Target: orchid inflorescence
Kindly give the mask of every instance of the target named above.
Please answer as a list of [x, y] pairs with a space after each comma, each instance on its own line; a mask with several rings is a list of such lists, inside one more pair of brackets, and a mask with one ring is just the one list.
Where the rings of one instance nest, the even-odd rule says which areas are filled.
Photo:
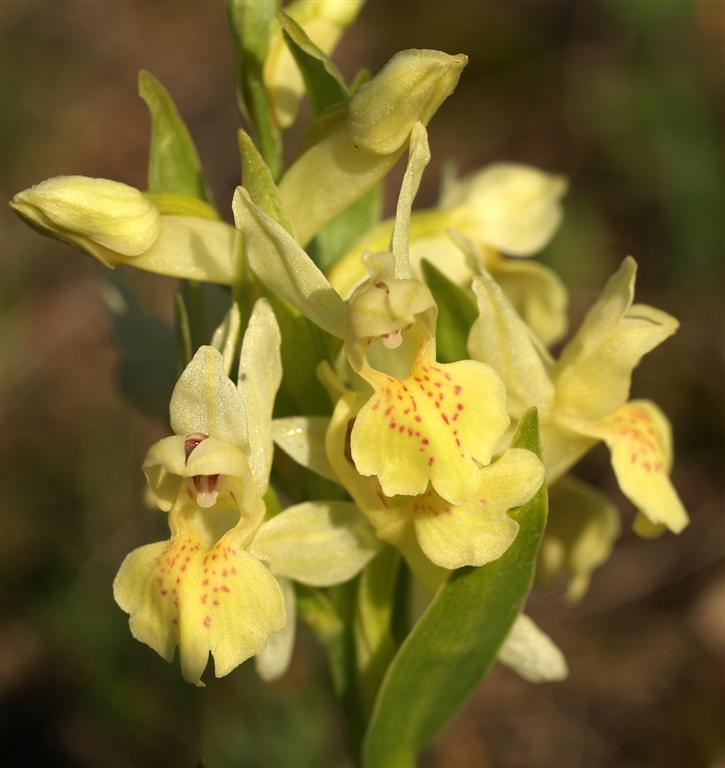
[[[227, 314], [211, 338], [180, 345], [183, 369], [169, 401], [171, 435], [151, 446], [143, 464], [150, 502], [168, 518], [169, 539], [137, 548], [124, 559], [114, 582], [114, 598], [130, 616], [131, 634], [170, 662], [178, 646], [183, 678], [199, 686], [211, 653], [219, 677], [251, 658], [265, 681], [281, 676], [291, 660], [297, 614], [315, 630], [330, 652], [337, 687], [356, 686], [369, 762], [385, 752], [375, 730], [412, 656], [424, 676], [439, 654], [481, 654], [469, 686], [433, 721], [438, 728], [495, 657], [532, 682], [561, 680], [568, 671], [562, 654], [549, 637], [521, 612], [535, 570], [540, 587], [566, 582], [568, 599], [582, 598], [594, 570], [607, 560], [621, 527], [615, 507], [570, 471], [599, 441], [607, 444], [619, 488], [639, 510], [633, 528], [644, 536], [684, 529], [688, 518], [669, 477], [673, 457], [670, 425], [656, 404], [628, 398], [632, 373], [642, 357], [676, 331], [677, 321], [665, 312], [634, 302], [636, 262], [626, 258], [557, 358], [549, 350], [566, 335], [566, 288], [552, 269], [529, 259], [545, 247], [560, 225], [566, 180], [527, 166], [502, 162], [446, 184], [435, 209], [411, 210], [429, 155], [426, 125], [456, 85], [467, 58], [424, 49], [399, 52], [373, 77], [363, 74], [348, 86], [327, 56], [362, 3], [295, 1], [275, 18], [275, 4], [231, 0], [229, 12], [240, 61], [240, 99], [254, 139], [240, 130], [243, 180], [232, 202], [235, 227], [222, 220], [204, 183], [193, 143], [167, 92], [149, 73], [141, 73], [140, 88], [153, 118], [148, 192], [115, 181], [74, 176], [52, 178], [14, 196], [10, 206], [32, 227], [91, 255], [106, 266], [125, 265], [179, 278], [226, 286]], [[480, 614], [488, 635], [469, 649], [448, 649], [455, 627], [440, 626], [423, 638], [427, 616], [445, 609], [466, 579], [480, 579], [481, 601], [465, 609]], [[313, 117], [300, 156], [282, 173], [280, 130], [292, 124], [306, 92]], [[393, 220], [379, 221], [379, 183], [407, 151], [407, 164]], [[508, 581], [514, 600], [504, 609], [496, 604], [496, 580]], [[391, 752], [415, 754], [433, 732]], [[336, 667], [335, 656], [346, 644], [353, 637], [353, 656]], [[392, 626], [406, 625], [403, 645]], [[552, 504], [545, 530], [547, 489]]]

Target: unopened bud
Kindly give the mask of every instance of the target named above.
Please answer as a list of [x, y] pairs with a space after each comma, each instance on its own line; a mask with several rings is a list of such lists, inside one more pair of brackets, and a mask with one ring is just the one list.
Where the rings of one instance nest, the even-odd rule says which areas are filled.
[[440, 51], [412, 49], [397, 53], [374, 78], [360, 88], [350, 101], [349, 114], [349, 130], [352, 141], [358, 146], [380, 155], [394, 153], [406, 143], [416, 122], [427, 124], [440, 105], [455, 89], [462, 71], [468, 60], [465, 55], [451, 56]]
[[153, 245], [160, 233], [160, 212], [138, 189], [116, 181], [78, 176], [59, 176], [42, 182], [15, 195], [10, 205], [15, 212], [29, 224], [43, 233], [78, 247], [107, 264], [113, 264], [144, 253]]

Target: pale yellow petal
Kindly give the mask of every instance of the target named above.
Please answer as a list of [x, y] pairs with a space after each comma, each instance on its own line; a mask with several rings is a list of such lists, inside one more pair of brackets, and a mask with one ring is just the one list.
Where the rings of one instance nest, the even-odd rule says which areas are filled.
[[508, 163], [490, 165], [478, 172], [453, 184], [441, 202], [442, 207], [457, 207], [460, 221], [453, 225], [475, 240], [511, 255], [528, 256], [540, 251], [549, 241], [558, 228], [563, 214], [560, 200], [567, 188], [566, 180], [562, 177], [548, 174], [530, 166]]
[[114, 583], [114, 596], [120, 607], [130, 615], [130, 627], [135, 638], [149, 645], [170, 661], [175, 645], [179, 644], [182, 673], [187, 681], [199, 685], [211, 651], [214, 656], [216, 677], [225, 675], [245, 660], [263, 649], [270, 634], [281, 629], [285, 620], [282, 592], [276, 580], [260, 562], [234, 544], [232, 537], [224, 537], [208, 552], [189, 528], [182, 527], [172, 539], [135, 550], [124, 561]]
[[347, 312], [344, 303], [314, 263], [290, 234], [274, 220], [264, 214], [252, 201], [244, 188], [239, 186], [234, 196], [233, 207], [236, 224], [244, 235], [250, 267], [265, 284], [317, 325], [333, 335], [342, 336]]
[[635, 400], [624, 405], [608, 417], [583, 428], [590, 434], [597, 436], [604, 440], [610, 448], [612, 463], [621, 490], [654, 525], [666, 525], [669, 530], [678, 533], [688, 524], [688, 517], [682, 503], [669, 478], [669, 472], [672, 460], [671, 429], [665, 416], [658, 407], [649, 401]]
[[326, 453], [330, 464], [338, 480], [350, 494], [360, 510], [370, 521], [379, 537], [397, 545], [404, 534], [409, 518], [408, 512], [403, 509], [403, 502], [399, 499], [389, 499], [383, 493], [376, 477], [364, 477], [355, 468], [350, 451], [350, 436], [360, 405], [360, 400], [356, 394], [350, 393], [340, 398], [333, 413], [325, 440]]
[[281, 346], [281, 333], [274, 314], [266, 299], [259, 299], [255, 304], [243, 339], [238, 376], [238, 388], [245, 406], [249, 452], [249, 465], [257, 487], [258, 495], [263, 496], [268, 486], [272, 462], [273, 446], [271, 424], [275, 398], [282, 379]]
[[142, 466], [154, 503], [163, 511], [169, 512], [178, 495], [186, 463], [185, 446], [185, 437], [175, 435], [158, 441], [151, 446], [143, 462]]
[[533, 261], [521, 261], [498, 257], [488, 262], [490, 271], [513, 306], [524, 321], [545, 346], [550, 346], [560, 340], [566, 332], [568, 296], [563, 283], [557, 274], [548, 267]]
[[275, 442], [282, 450], [299, 464], [321, 476], [336, 482], [338, 479], [327, 458], [325, 450], [325, 436], [331, 419], [325, 417], [316, 417], [292, 417], [276, 419], [272, 422], [272, 435]]
[[266, 646], [255, 658], [255, 666], [257, 673], [262, 680], [269, 682], [280, 678], [288, 669], [293, 651], [296, 632], [296, 598], [293, 584], [289, 580], [282, 578], [277, 579], [282, 591], [284, 598], [286, 618], [286, 624], [281, 630], [270, 635]]
[[463, 504], [455, 507], [431, 490], [409, 503], [414, 519], [415, 530], [421, 549], [434, 564], [447, 569], [454, 569], [469, 565], [479, 566], [500, 558], [513, 542], [518, 532], [518, 524], [501, 510], [490, 512], [487, 508], [487, 498], [475, 496]]
[[565, 679], [568, 674], [568, 667], [563, 654], [550, 637], [541, 630], [528, 616], [521, 614], [517, 618], [499, 651], [497, 660], [510, 668], [526, 681], [531, 683], [554, 682]]
[[247, 434], [245, 408], [241, 395], [226, 373], [224, 361], [219, 351], [210, 346], [201, 346], [181, 375], [173, 391], [170, 406], [171, 427], [177, 435], [199, 434], [211, 436], [241, 447], [247, 447]]
[[477, 488], [474, 494], [462, 504], [453, 506], [430, 490], [425, 494], [410, 501], [417, 536], [423, 551], [433, 562], [442, 567], [452, 569], [468, 565], [480, 566], [499, 558], [513, 542], [518, 531], [518, 524], [506, 514], [508, 510], [521, 505], [530, 499], [540, 487], [544, 478], [543, 465], [533, 453], [520, 449], [509, 449], [500, 459], [479, 471]]
[[600, 298], [588, 314], [576, 336], [564, 351], [554, 373], [557, 396], [557, 409], [573, 418], [586, 419], [598, 419], [607, 415], [624, 403], [629, 395], [632, 373], [642, 357], [675, 332], [678, 326], [677, 320], [668, 314], [644, 305], [632, 305], [636, 267], [634, 260], [627, 258], [617, 273], [609, 281]]
[[469, 334], [468, 345], [469, 352], [473, 358], [491, 365], [502, 379], [507, 389], [509, 412], [518, 419], [531, 406], [539, 408], [544, 418], [550, 407], [553, 399], [553, 386], [546, 363], [530, 331], [495, 280], [482, 268], [481, 275], [474, 278], [472, 285], [477, 301], [479, 316], [474, 323]]
[[235, 244], [238, 232], [227, 223], [200, 217], [170, 216], [161, 216], [160, 232], [158, 237], [149, 249], [125, 262], [137, 268], [164, 275], [227, 285], [231, 285], [238, 277], [237, 253]]
[[424, 493], [430, 481], [439, 494], [452, 503], [462, 503], [477, 489], [477, 467], [488, 463], [499, 440], [509, 424], [503, 383], [491, 367], [472, 360], [443, 364], [428, 362], [419, 356], [406, 379], [401, 379], [371, 371], [364, 374], [376, 392], [363, 406], [357, 416], [351, 435], [352, 457], [359, 474], [376, 476], [385, 495], [416, 495]]
[[267, 563], [274, 573], [312, 586], [329, 586], [347, 581], [356, 575], [372, 558], [381, 546], [371, 526], [355, 505], [349, 502], [321, 501], [298, 504], [285, 510], [262, 525], [252, 543], [252, 552]]
[[349, 122], [351, 138], [355, 144], [378, 154], [385, 155], [396, 152], [406, 143], [416, 121], [426, 125], [446, 98], [452, 93], [468, 60], [465, 55], [451, 56], [440, 51], [419, 49], [410, 49], [395, 54], [377, 75], [362, 86], [352, 98], [349, 107]]

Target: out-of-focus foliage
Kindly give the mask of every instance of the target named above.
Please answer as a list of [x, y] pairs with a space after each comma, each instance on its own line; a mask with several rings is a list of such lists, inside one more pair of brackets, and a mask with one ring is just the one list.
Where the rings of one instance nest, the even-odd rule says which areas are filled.
[[[607, 570], [594, 574], [587, 605], [572, 611], [542, 596], [529, 604], [536, 621], [555, 633], [570, 662], [571, 678], [557, 688], [530, 686], [497, 669], [426, 764], [516, 766], [576, 761], [583, 765], [707, 766], [725, 751], [719, 720], [724, 693], [711, 669], [725, 662], [722, 493], [718, 447], [723, 440], [721, 298], [723, 248], [722, 99], [718, 99], [725, 30], [721, 3], [690, 0], [511, 3], [453, 0], [447, 4], [369, 2], [334, 59], [349, 83], [363, 63], [376, 72], [393, 50], [423, 46], [470, 55], [465, 75], [431, 128], [432, 164], [422, 184], [420, 207], [432, 205], [445, 158], [465, 172], [500, 159], [532, 163], [570, 178], [564, 224], [543, 259], [560, 271], [575, 298], [574, 321], [624, 255], [632, 252], [641, 264], [640, 297], [682, 319], [680, 334], [639, 369], [633, 396], [646, 392], [661, 404], [675, 424], [678, 452], [675, 479], [693, 519], [680, 539], [663, 540], [642, 556], [643, 543], [626, 533]], [[111, 580], [125, 552], [163, 530], [163, 516], [143, 506], [140, 464], [146, 446], [168, 431], [167, 425], [131, 410], [117, 395], [117, 355], [101, 289], [104, 278], [89, 259], [65, 258], [64, 246], [35, 236], [4, 212], [0, 297], [0, 411], [3, 502], [0, 512], [0, 736], [7, 761], [74, 766], [182, 765], [197, 753], [211, 766], [341, 765], [343, 753], [320, 654], [303, 640], [286, 680], [265, 687], [247, 667], [199, 692], [181, 683], [175, 667], [159, 664], [150, 650], [128, 640], [125, 616], [111, 603]], [[68, 172], [117, 179], [143, 189], [148, 131], [146, 108], [135, 94], [138, 69], [147, 68], [168, 86], [196, 140], [209, 184], [225, 218], [240, 173], [235, 158], [234, 52], [221, 6], [201, 4], [63, 3], [40, 2], [0, 6], [0, 91], [3, 95], [0, 183], [6, 199], [40, 179]], [[122, 276], [150, 316], [171, 305], [172, 281], [128, 271]], [[603, 452], [586, 461], [581, 476], [613, 493]], [[387, 216], [400, 182], [394, 173], [387, 183]]]

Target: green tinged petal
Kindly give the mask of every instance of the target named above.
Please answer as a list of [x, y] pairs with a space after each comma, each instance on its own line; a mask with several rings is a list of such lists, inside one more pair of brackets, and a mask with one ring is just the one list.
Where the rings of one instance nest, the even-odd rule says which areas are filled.
[[311, 586], [329, 586], [347, 581], [356, 575], [374, 556], [381, 546], [371, 526], [351, 502], [307, 502], [289, 508], [262, 525], [254, 539], [251, 547], [253, 554], [266, 562], [274, 573]]
[[449, 188], [441, 201], [441, 207], [454, 209], [450, 212], [455, 221], [447, 225], [458, 229], [477, 242], [515, 256], [530, 256], [541, 250], [550, 240], [558, 228], [563, 214], [560, 200], [568, 185], [563, 177], [550, 175], [528, 165], [501, 163], [492, 165], [455, 183]]
[[473, 288], [478, 304], [479, 316], [471, 329], [468, 342], [468, 349], [473, 358], [491, 365], [501, 377], [507, 389], [509, 413], [518, 418], [528, 407], [537, 406], [544, 420], [553, 400], [554, 390], [542, 352], [528, 328], [494, 279], [482, 268], [481, 275], [473, 279]]
[[562, 652], [554, 643], [528, 616], [521, 614], [514, 623], [501, 648], [497, 657], [498, 661], [509, 667], [525, 680], [532, 683], [553, 682], [565, 679], [568, 674], [568, 668]]
[[342, 300], [324, 276], [294, 239], [283, 227], [263, 213], [252, 201], [244, 188], [240, 187], [235, 194], [233, 204], [236, 225], [244, 234], [250, 266], [260, 279], [281, 297], [320, 327], [333, 335], [343, 336], [347, 310]]
[[286, 618], [285, 626], [281, 630], [270, 635], [264, 649], [255, 656], [255, 667], [258, 675], [264, 682], [270, 682], [279, 678], [287, 671], [292, 657], [296, 632], [296, 598], [293, 584], [289, 580], [282, 578], [277, 579], [282, 591], [284, 599]]
[[243, 340], [239, 366], [238, 387], [244, 405], [249, 451], [249, 466], [261, 497], [267, 491], [271, 467], [273, 447], [271, 425], [275, 398], [282, 379], [282, 368], [280, 352], [281, 334], [274, 314], [267, 300], [261, 299], [255, 303]]
[[199, 434], [214, 437], [240, 447], [247, 448], [247, 432], [245, 406], [241, 395], [226, 373], [224, 361], [220, 353], [211, 346], [201, 346], [179, 378], [171, 398], [170, 409], [171, 428], [178, 435], [188, 435]]
[[323, 477], [337, 482], [338, 478], [330, 465], [325, 452], [325, 436], [329, 425], [330, 419], [326, 417], [316, 417], [292, 417], [276, 419], [272, 422], [272, 435], [275, 443], [297, 463]]
[[557, 395], [557, 406], [560, 412], [579, 419], [596, 419], [604, 417], [626, 402], [629, 394], [632, 372], [642, 357], [675, 332], [678, 326], [677, 320], [666, 313], [644, 305], [632, 305], [637, 262], [628, 257], [608, 283], [599, 299], [589, 312], [576, 335], [563, 352], [554, 372]]

